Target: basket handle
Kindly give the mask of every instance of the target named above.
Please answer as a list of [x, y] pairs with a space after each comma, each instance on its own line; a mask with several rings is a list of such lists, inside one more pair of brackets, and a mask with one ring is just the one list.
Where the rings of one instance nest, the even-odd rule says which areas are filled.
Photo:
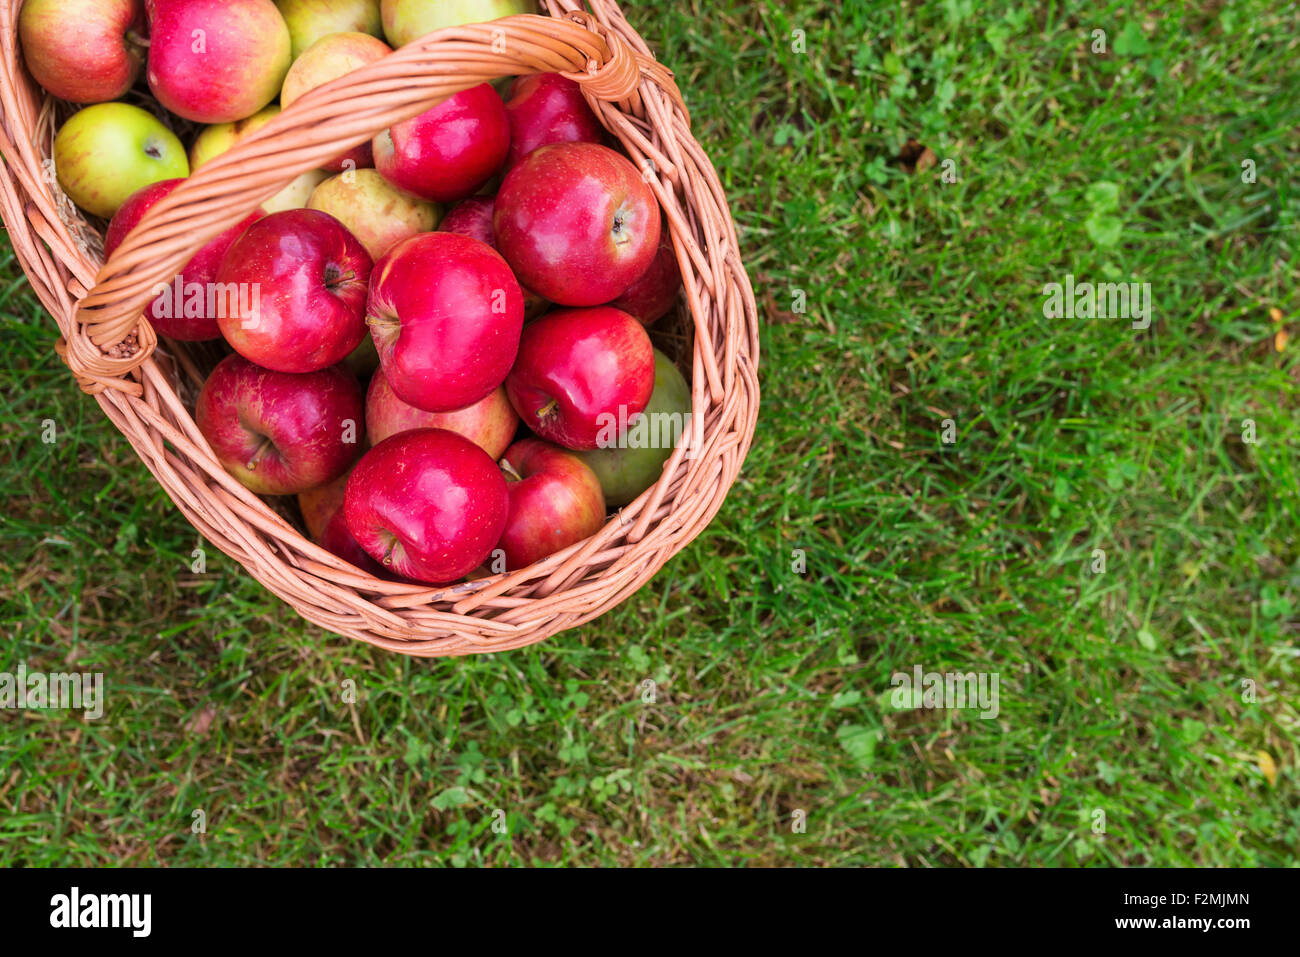
[[639, 115], [643, 112], [638, 89], [643, 77], [659, 85], [685, 117], [686, 110], [672, 74], [646, 51], [634, 50], [602, 19], [604, 3], [593, 3], [596, 14], [570, 10], [564, 18], [527, 15], [440, 30], [350, 74], [312, 90], [231, 150], [213, 159], [150, 209], [99, 270], [94, 287], [75, 306], [73, 338], [56, 346], [83, 390], [93, 395], [111, 388], [139, 396], [143, 390], [133, 373], [150, 358], [158, 338], [143, 312], [157, 287], [170, 281], [206, 242], [237, 223], [299, 176], [398, 122], [420, 114], [441, 99], [500, 76], [555, 71], [581, 83], [590, 103], [616, 103]]

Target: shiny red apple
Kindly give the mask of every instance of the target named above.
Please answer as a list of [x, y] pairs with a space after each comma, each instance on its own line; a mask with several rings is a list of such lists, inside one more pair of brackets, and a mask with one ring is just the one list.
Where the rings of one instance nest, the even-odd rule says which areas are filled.
[[[475, 196], [464, 200], [457, 204], [448, 212], [439, 225], [439, 231], [455, 233], [472, 237], [496, 249], [496, 244], [493, 223], [494, 197]], [[542, 313], [549, 304], [544, 299], [521, 285], [525, 308], [525, 319], [531, 319]]]
[[509, 498], [509, 517], [498, 546], [504, 554], [506, 572], [516, 571], [595, 534], [603, 527], [605, 520], [605, 502], [600, 483], [594, 472], [575, 455], [552, 444], [536, 439], [526, 439], [512, 445], [504, 457], [502, 468], [506, 475]]
[[[228, 307], [227, 299], [214, 286], [220, 264], [229, 247], [262, 215], [258, 212], [250, 215], [206, 244], [144, 310], [144, 314], [159, 334], [181, 341], [200, 341], [221, 338], [218, 316]], [[109, 224], [104, 239], [105, 257], [112, 254], [149, 209], [179, 186], [183, 179], [170, 179], [149, 185], [133, 194], [119, 209]]]
[[507, 162], [507, 167], [513, 167], [519, 160], [540, 147], [557, 143], [574, 142], [605, 143], [606, 131], [588, 104], [577, 82], [555, 73], [546, 73], [518, 77], [512, 84], [506, 107], [511, 129], [511, 142]]
[[494, 460], [499, 459], [509, 446], [520, 424], [503, 388], [499, 387], [478, 403], [461, 410], [437, 413], [423, 411], [402, 401], [392, 389], [381, 369], [371, 379], [367, 393], [366, 410], [367, 435], [371, 445], [377, 445], [385, 439], [401, 432], [425, 428], [440, 428], [455, 432], [469, 439], [481, 448]]
[[645, 410], [654, 388], [655, 352], [645, 329], [630, 315], [609, 307], [554, 311], [530, 324], [522, 334], [518, 358], [506, 381], [507, 395], [524, 423], [540, 436], [570, 449], [587, 450], [612, 446], [626, 430], [628, 422]]
[[418, 235], [398, 244], [376, 264], [371, 281], [367, 317], [384, 372], [393, 390], [404, 402], [430, 412], [449, 412], [477, 403], [502, 384], [514, 361], [523, 322], [523, 300], [519, 285], [502, 257], [483, 242], [453, 233], [435, 232]]
[[302, 375], [266, 370], [235, 354], [219, 363], [202, 386], [196, 405], [195, 421], [223, 466], [252, 492], [269, 495], [292, 495], [323, 485], [344, 474], [358, 456], [363, 435], [363, 404], [359, 385], [351, 374], [339, 366]]
[[372, 143], [375, 168], [394, 185], [424, 199], [447, 203], [473, 195], [498, 172], [507, 155], [510, 141], [510, 127], [503, 102], [492, 87], [485, 83], [453, 95], [424, 113], [397, 124], [375, 137]]
[[648, 328], [671, 311], [676, 304], [683, 285], [679, 266], [667, 228], [661, 230], [661, 239], [657, 253], [648, 269], [620, 296], [608, 304], [631, 315]]
[[589, 143], [566, 143], [540, 147], [521, 160], [504, 180], [495, 202], [494, 223], [497, 245], [521, 283], [552, 302], [570, 306], [590, 306], [607, 303], [623, 294], [650, 266], [660, 242], [661, 213], [654, 195], [630, 161], [607, 147]]
[[345, 360], [366, 336], [365, 307], [372, 262], [364, 247], [336, 218], [318, 210], [294, 209], [268, 215], [250, 226], [227, 252], [218, 271], [217, 282], [223, 284], [240, 306], [218, 318], [222, 334], [238, 353], [266, 368], [284, 372], [305, 373], [325, 368]]
[[348, 529], [367, 553], [400, 576], [434, 584], [451, 583], [483, 564], [504, 531], [508, 512], [508, 493], [500, 469], [484, 451], [464, 437], [445, 429], [406, 431], [381, 442], [362, 457], [348, 482], [343, 510]]

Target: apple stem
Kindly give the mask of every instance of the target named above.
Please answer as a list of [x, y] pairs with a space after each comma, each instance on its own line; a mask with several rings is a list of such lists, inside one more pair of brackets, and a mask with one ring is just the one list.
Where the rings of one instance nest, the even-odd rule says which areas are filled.
[[522, 481], [522, 477], [507, 459], [503, 458], [499, 463], [500, 468], [505, 474], [508, 481], [517, 482]]
[[331, 266], [327, 267], [325, 281], [327, 286], [332, 287], [342, 283], [354, 280], [356, 277], [355, 271], [350, 270], [345, 273], [341, 273], [336, 272], [337, 267]]
[[268, 448], [272, 447], [273, 443], [268, 436], [263, 442], [255, 451], [245, 467], [250, 471], [255, 471], [257, 466], [257, 461], [261, 458]]
[[151, 44], [149, 39], [142, 36], [134, 30], [128, 30], [126, 34], [127, 41], [131, 44], [139, 47], [148, 48]]
[[558, 407], [558, 399], [553, 399], [538, 411], [536, 416], [540, 419], [545, 419], [551, 416], [555, 412]]

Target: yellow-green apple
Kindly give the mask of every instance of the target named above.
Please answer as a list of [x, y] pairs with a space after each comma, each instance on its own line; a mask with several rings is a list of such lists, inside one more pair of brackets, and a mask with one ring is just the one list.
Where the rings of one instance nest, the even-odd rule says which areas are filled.
[[403, 401], [429, 412], [446, 412], [464, 408], [485, 398], [502, 383], [514, 362], [523, 324], [523, 298], [518, 284], [502, 257], [484, 243], [458, 234], [434, 232], [421, 234], [399, 243], [374, 267], [366, 316], [389, 384]]
[[[496, 249], [493, 219], [494, 197], [474, 196], [460, 202], [447, 212], [438, 227], [440, 231], [455, 233], [472, 237]], [[521, 285], [525, 306], [525, 320], [532, 319], [544, 312], [549, 304], [541, 297]]]
[[472, 23], [481, 23], [507, 16], [536, 12], [536, 4], [531, 0], [382, 0], [382, 21], [385, 34], [393, 46], [402, 46], [438, 29]]
[[661, 239], [657, 253], [647, 270], [620, 296], [608, 304], [630, 314], [648, 328], [671, 311], [675, 305], [682, 287], [682, 278], [670, 235], [666, 227], [661, 227]]
[[182, 117], [199, 123], [224, 123], [250, 117], [277, 97], [291, 61], [289, 30], [272, 0], [145, 0], [150, 22], [150, 44], [147, 75], [150, 88], [163, 107]]
[[266, 368], [285, 373], [307, 373], [329, 367], [346, 359], [365, 337], [365, 299], [373, 262], [361, 244], [336, 218], [320, 211], [304, 209], [275, 213], [253, 223], [228, 250], [218, 271], [217, 284], [239, 291], [239, 307], [217, 317], [223, 335], [236, 352]]
[[328, 178], [316, 188], [308, 202], [307, 207], [325, 212], [339, 219], [361, 243], [376, 262], [399, 242], [418, 234], [431, 231], [438, 225], [441, 210], [437, 205], [420, 199], [395, 187], [373, 169], [357, 169]]
[[489, 84], [484, 83], [451, 96], [424, 113], [395, 125], [373, 139], [374, 165], [391, 183], [424, 199], [447, 203], [471, 196], [489, 181], [500, 168], [509, 150], [510, 136], [509, 122], [501, 98]]
[[661, 213], [653, 193], [629, 160], [605, 146], [589, 143], [564, 143], [541, 147], [522, 159], [507, 175], [495, 200], [494, 223], [497, 245], [521, 283], [552, 302], [569, 306], [591, 306], [607, 303], [623, 294], [650, 266], [660, 242]]
[[472, 571], [486, 559], [504, 531], [508, 509], [507, 485], [497, 465], [482, 449], [456, 433], [438, 428], [399, 433], [374, 447], [362, 457], [347, 484], [344, 511], [347, 528], [367, 553], [400, 576], [434, 584], [451, 583]]
[[[190, 165], [192, 172], [230, 149], [259, 129], [280, 113], [280, 105], [272, 104], [243, 120], [207, 126], [199, 134], [190, 148]], [[331, 174], [326, 170], [319, 169], [308, 171], [296, 177], [289, 185], [260, 205], [265, 213], [305, 207], [314, 188]]]
[[372, 377], [367, 391], [366, 410], [367, 438], [373, 446], [400, 432], [426, 428], [442, 428], [464, 436], [484, 450], [494, 460], [499, 459], [509, 446], [518, 428], [519, 421], [503, 389], [499, 387], [482, 400], [464, 409], [439, 413], [427, 412], [405, 403], [397, 396], [381, 370]]
[[[256, 212], [217, 236], [200, 249], [175, 278], [160, 290], [145, 311], [145, 315], [159, 334], [183, 341], [200, 341], [221, 338], [217, 317], [227, 306], [226, 296], [218, 295], [215, 283], [218, 268], [227, 250], [262, 213]], [[150, 209], [182, 183], [183, 179], [170, 179], [149, 185], [132, 195], [114, 215], [106, 231], [104, 241], [105, 256], [110, 256]]]
[[288, 27], [291, 39], [291, 56], [295, 59], [320, 38], [333, 33], [358, 32], [382, 38], [382, 24], [379, 0], [274, 0]]
[[162, 180], [188, 177], [189, 169], [184, 148], [179, 139], [159, 120], [147, 111], [129, 104], [113, 102], [92, 105], [77, 112], [65, 122], [55, 138], [53, 154], [58, 182], [74, 203], [93, 215], [110, 219], [129, 197], [146, 186]]
[[664, 466], [676, 446], [678, 439], [690, 429], [691, 401], [690, 389], [685, 379], [668, 357], [656, 349], [654, 390], [645, 411], [630, 423], [624, 435], [612, 447], [574, 453], [596, 473], [609, 507], [620, 508], [629, 504], [659, 480]]
[[512, 166], [525, 156], [542, 146], [568, 142], [605, 143], [607, 133], [586, 101], [577, 82], [555, 73], [545, 73], [517, 77], [511, 86], [506, 106], [511, 128], [511, 143], [506, 165]]
[[364, 551], [348, 531], [343, 513], [343, 506], [347, 481], [350, 476], [350, 472], [327, 484], [298, 494], [298, 502], [311, 539], [326, 550], [368, 573], [380, 577], [389, 577], [389, 573]]
[[643, 326], [630, 316], [610, 306], [556, 311], [542, 317], [524, 328], [516, 361], [506, 380], [507, 395], [525, 425], [543, 438], [575, 450], [594, 449], [614, 443], [620, 438], [618, 429], [610, 424], [629, 423], [645, 409], [653, 391], [655, 370], [654, 349]]
[[53, 96], [76, 103], [96, 103], [113, 100], [125, 94], [135, 82], [143, 64], [145, 24], [143, 0], [26, 0], [21, 7], [18, 20], [19, 37], [24, 57], [31, 74], [42, 87]]
[[604, 526], [606, 505], [600, 483], [594, 472], [575, 454], [534, 437], [512, 444], [501, 463], [506, 476], [509, 499], [509, 516], [498, 547], [503, 553], [506, 572], [516, 571], [595, 534]]
[[[378, 60], [392, 52], [391, 48], [381, 40], [365, 33], [348, 32], [330, 34], [318, 40], [294, 61], [285, 78], [280, 96], [281, 107], [286, 109], [308, 92]], [[370, 143], [362, 143], [322, 166], [332, 171], [351, 170], [369, 167], [373, 162]]]
[[196, 405], [195, 422], [225, 469], [253, 493], [271, 495], [292, 495], [326, 484], [346, 473], [361, 449], [363, 405], [360, 388], [353, 375], [339, 366], [304, 374], [281, 373], [262, 368], [237, 355], [230, 355], [215, 367], [202, 387]]

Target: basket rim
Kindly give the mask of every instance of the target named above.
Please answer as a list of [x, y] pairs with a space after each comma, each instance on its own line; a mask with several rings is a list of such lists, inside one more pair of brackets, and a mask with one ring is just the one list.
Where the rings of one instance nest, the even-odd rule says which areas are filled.
[[[54, 131], [50, 102], [26, 72], [16, 43], [17, 0], [0, 0], [0, 150], [7, 165], [0, 183], [0, 205], [18, 260], [64, 336], [59, 352], [194, 528], [305, 618], [327, 629], [391, 651], [418, 657], [452, 656], [520, 648], [591, 620], [627, 598], [700, 533], [718, 511], [752, 442], [759, 402], [757, 309], [722, 186], [709, 158], [690, 132], [689, 115], [674, 81], [612, 0], [542, 0], [550, 17], [523, 16], [436, 32], [369, 66], [309, 92], [263, 128], [202, 168], [150, 211], [102, 267], [97, 261], [96, 235], [55, 184], [48, 152]], [[402, 109], [415, 116], [441, 97], [496, 76], [559, 71], [578, 81], [597, 116], [643, 171], [668, 220], [694, 330], [691, 425], [657, 483], [609, 519], [598, 534], [525, 569], [443, 589], [373, 579], [318, 546], [222, 469], [173, 386], [177, 361], [164, 350], [152, 353], [158, 339], [141, 314], [154, 280], [176, 274], [197, 249], [302, 172], [389, 126]], [[340, 121], [330, 111], [382, 96], [386, 102]], [[393, 79], [423, 92], [391, 107]]]

